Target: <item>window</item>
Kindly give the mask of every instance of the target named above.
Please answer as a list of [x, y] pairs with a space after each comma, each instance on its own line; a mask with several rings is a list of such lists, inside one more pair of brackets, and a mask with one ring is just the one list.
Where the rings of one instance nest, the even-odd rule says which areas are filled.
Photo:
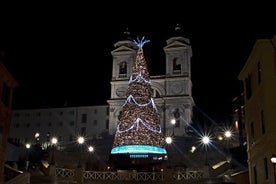
[[106, 110], [106, 115], [109, 115], [109, 107], [107, 107]]
[[275, 74], [276, 72], [276, 52], [274, 52], [274, 64]]
[[81, 130], [81, 135], [86, 135], [86, 127], [82, 127]]
[[52, 125], [52, 123], [50, 121], [48, 124], [48, 127], [51, 127]]
[[95, 125], [97, 125], [97, 120], [94, 120], [93, 125], [97, 126]]
[[178, 58], [174, 58], [173, 61], [173, 74], [181, 74], [181, 64], [178, 63]]
[[161, 96], [159, 92], [158, 91], [154, 91], [156, 92], [155, 95], [156, 98], [160, 98]]
[[69, 136], [69, 141], [73, 141], [74, 140], [74, 136], [72, 135]]
[[262, 130], [262, 134], [265, 134], [266, 130], [265, 129], [265, 121], [264, 112], [262, 109], [261, 114], [261, 124]]
[[126, 61], [124, 61], [120, 63], [119, 68], [120, 66], [119, 74], [126, 74], [127, 73], [127, 69], [126, 65], [127, 67]]
[[173, 115], [176, 121], [175, 126], [176, 127], [180, 127], [180, 112], [178, 108], [176, 108], [173, 113]]
[[2, 91], [2, 101], [7, 107], [9, 104], [9, 102], [11, 89], [4, 83]]
[[105, 125], [106, 129], [109, 129], [109, 120], [107, 118], [106, 123], [106, 127]]
[[30, 123], [27, 123], [26, 126], [26, 128], [29, 128], [30, 127]]
[[71, 126], [74, 126], [74, 121], [72, 121], [68, 124]]
[[254, 180], [254, 184], [257, 184], [257, 173], [256, 166], [253, 167], [253, 171], [254, 175], [253, 173]]
[[60, 121], [59, 124], [59, 126], [63, 126], [63, 122]]
[[118, 120], [121, 121], [122, 115], [122, 111], [120, 111], [118, 116]]
[[82, 114], [81, 119], [81, 123], [86, 123], [87, 121], [87, 114]]
[[40, 123], [36, 123], [36, 127], [40, 127], [42, 125]]
[[175, 125], [175, 127], [179, 128], [180, 126], [180, 121], [181, 120], [177, 119]]
[[245, 80], [246, 95], [247, 100], [249, 100], [250, 99], [252, 94], [251, 87], [251, 78], [249, 75]]
[[254, 142], [254, 122], [251, 122], [250, 127], [251, 143], [252, 145]]
[[262, 83], [261, 82], [261, 66], [259, 61], [257, 66], [258, 70], [257, 73], [258, 71], [258, 84]]

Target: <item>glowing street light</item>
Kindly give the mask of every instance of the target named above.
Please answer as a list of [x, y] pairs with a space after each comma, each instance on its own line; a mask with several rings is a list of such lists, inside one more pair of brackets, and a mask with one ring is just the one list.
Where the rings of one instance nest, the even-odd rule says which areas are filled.
[[207, 148], [210, 143], [210, 137], [206, 135], [204, 136], [203, 136], [201, 140], [205, 148], [205, 165], [208, 165], [207, 158]]
[[208, 145], [210, 142], [210, 137], [206, 136], [203, 136], [202, 138], [202, 142], [205, 146], [209, 146]]
[[78, 137], [77, 141], [81, 146], [85, 141], [84, 137], [80, 136], [81, 137]]
[[166, 137], [165, 141], [166, 141], [167, 144], [171, 144], [172, 142], [172, 137]]
[[51, 140], [52, 147], [50, 148], [52, 148], [51, 151], [52, 152], [51, 163], [49, 164], [54, 165], [55, 163], [55, 157], [54, 159], [55, 155], [55, 148], [56, 150], [55, 146], [57, 145], [58, 141], [59, 140], [55, 137], [52, 137]]
[[[82, 152], [82, 145], [83, 145], [85, 141], [84, 137], [80, 136], [77, 138], [77, 141], [80, 146], [80, 152]], [[79, 156], [78, 167], [81, 168], [81, 159], [80, 161], [81, 157], [82, 156]]]
[[31, 146], [28, 142], [25, 146], [28, 150]]
[[93, 146], [89, 146], [88, 149], [88, 150], [90, 153], [94, 151], [94, 147]]
[[226, 141], [227, 156], [227, 160], [230, 161], [231, 160], [231, 156], [230, 152], [229, 147], [230, 142], [229, 142], [232, 136], [232, 132], [229, 130], [225, 130], [224, 134]]
[[26, 166], [25, 170], [27, 171], [29, 167], [29, 150], [31, 147], [31, 146], [28, 142], [25, 146], [27, 149], [27, 155], [26, 162]]
[[51, 140], [52, 145], [56, 145], [58, 143], [58, 139], [55, 137], [54, 136]]
[[227, 139], [231, 138], [232, 134], [230, 130], [226, 130], [224, 134], [224, 135]]
[[177, 120], [173, 119], [172, 118], [171, 123], [173, 126], [173, 131], [172, 135], [174, 136], [174, 132], [176, 121]]

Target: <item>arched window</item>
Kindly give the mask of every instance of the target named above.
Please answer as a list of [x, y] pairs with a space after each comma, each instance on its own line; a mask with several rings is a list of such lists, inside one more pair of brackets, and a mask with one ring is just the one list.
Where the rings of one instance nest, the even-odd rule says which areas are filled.
[[180, 113], [178, 108], [177, 108], [173, 111], [173, 115], [176, 121], [175, 126], [176, 127], [180, 127]]
[[173, 71], [181, 71], [181, 64], [178, 64], [177, 60], [178, 62], [178, 58], [174, 58], [173, 61]]
[[124, 61], [120, 63], [119, 68], [119, 74], [126, 74], [127, 72], [127, 65], [125, 61]]

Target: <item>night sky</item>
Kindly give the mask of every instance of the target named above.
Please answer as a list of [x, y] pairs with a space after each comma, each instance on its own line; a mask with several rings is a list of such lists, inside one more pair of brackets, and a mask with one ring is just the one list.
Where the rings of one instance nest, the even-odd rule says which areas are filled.
[[1, 15], [0, 36], [1, 59], [21, 86], [15, 90], [13, 109], [64, 107], [62, 105], [73, 106], [98, 105], [105, 104], [110, 97], [110, 84], [112, 69], [112, 59], [111, 52], [114, 48], [114, 44], [123, 38], [123, 33], [128, 27], [133, 38], [144, 36], [151, 41], [143, 47], [151, 75], [165, 74], [165, 55], [163, 51], [167, 39], [174, 35], [174, 28], [177, 23], [182, 26], [181, 34], [190, 40], [193, 52], [192, 63], [193, 96], [197, 107], [211, 117], [229, 116], [232, 111], [231, 100], [242, 92], [242, 84], [237, 78], [250, 53], [256, 40], [263, 38], [272, 38], [276, 33], [275, 25], [276, 15], [272, 5], [264, 4], [258, 5], [258, 9], [239, 6], [217, 5], [202, 11], [203, 7], [190, 6], [181, 4], [177, 5], [165, 5], [159, 4], [158, 8], [149, 6], [137, 1], [137, 5], [122, 4], [125, 7], [116, 8], [111, 5], [107, 6], [88, 4], [41, 4], [21, 4], [5, 5], [1, 3], [0, 8]]

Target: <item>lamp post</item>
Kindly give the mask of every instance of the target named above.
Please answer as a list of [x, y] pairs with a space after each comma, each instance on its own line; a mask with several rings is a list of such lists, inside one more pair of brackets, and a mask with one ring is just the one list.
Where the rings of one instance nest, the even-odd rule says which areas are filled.
[[[77, 141], [80, 146], [80, 153], [82, 153], [82, 146], [85, 141], [84, 137], [80, 136], [79, 136], [77, 140]], [[79, 157], [78, 166], [80, 169], [81, 165], [81, 155]]]
[[272, 154], [271, 159], [270, 158], [272, 165], [273, 163], [273, 171], [274, 179], [274, 183], [276, 184], [276, 175], [275, 171], [276, 159], [276, 155], [274, 154]]
[[26, 161], [26, 165], [25, 170], [27, 171], [29, 167], [29, 161], [30, 163], [29, 158], [29, 151], [31, 146], [28, 142], [25, 146], [27, 150], [27, 154], [26, 158], [27, 156]]
[[[169, 136], [165, 138], [166, 144], [169, 145], [173, 143], [173, 140], [171, 136]], [[172, 163], [170, 160], [170, 156], [172, 155], [169, 155], [170, 151], [168, 151], [168, 156], [167, 154], [168, 158], [167, 156], [168, 161], [167, 165], [171, 168], [173, 164]], [[167, 149], [169, 148], [168, 146]]]
[[92, 146], [88, 146], [88, 155], [87, 166], [86, 170], [87, 168], [88, 170], [91, 169], [91, 162], [92, 164], [91, 160], [91, 156], [94, 151], [94, 147]]
[[207, 148], [210, 142], [210, 137], [209, 137], [205, 135], [205, 136], [202, 137], [202, 140], [201, 140], [205, 148], [205, 165], [208, 165], [207, 156]]
[[54, 159], [55, 155], [55, 151], [57, 142], [58, 144], [58, 139], [55, 137], [54, 136], [51, 140], [51, 146], [52, 144], [51, 149], [52, 156], [51, 159], [51, 163], [49, 164], [54, 165], [55, 163], [55, 157]]
[[226, 141], [227, 156], [227, 161], [230, 161], [231, 159], [231, 157], [229, 147], [229, 142], [232, 136], [232, 134], [230, 130], [226, 130], [224, 133], [224, 134]]
[[174, 137], [174, 132], [176, 121], [177, 120], [173, 119], [172, 118], [171, 123], [173, 127], [172, 137], [173, 135]]

